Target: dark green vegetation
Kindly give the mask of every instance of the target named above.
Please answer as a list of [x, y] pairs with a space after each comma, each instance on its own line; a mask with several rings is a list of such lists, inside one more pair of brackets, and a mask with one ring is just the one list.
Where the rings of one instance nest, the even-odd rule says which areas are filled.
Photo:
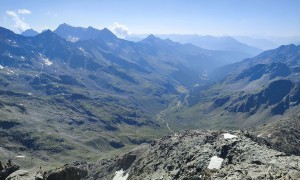
[[[292, 45], [265, 52], [253, 58], [221, 67], [239, 56], [231, 51], [206, 50], [190, 44], [185, 45], [168, 40], [163, 40], [151, 35], [145, 39], [136, 43], [120, 39], [107, 29], [99, 30], [92, 28], [75, 28], [63, 23], [55, 32], [47, 31], [35, 36], [27, 37], [15, 34], [6, 29], [0, 27], [0, 146], [1, 158], [6, 159], [19, 155], [25, 155], [24, 163], [31, 166], [41, 162], [69, 162], [75, 160], [96, 160], [131, 148], [135, 145], [151, 141], [173, 130], [203, 128], [227, 128], [234, 129], [260, 125], [293, 113], [299, 110], [300, 95], [299, 74], [299, 46]], [[30, 158], [35, 156], [34, 163]]]

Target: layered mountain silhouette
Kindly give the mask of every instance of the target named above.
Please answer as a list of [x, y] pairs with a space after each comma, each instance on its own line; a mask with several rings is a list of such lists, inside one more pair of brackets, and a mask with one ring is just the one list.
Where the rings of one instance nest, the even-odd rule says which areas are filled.
[[53, 31], [55, 32], [54, 33], [67, 40], [72, 41], [84, 40], [95, 39], [99, 38], [103, 40], [107, 40], [112, 41], [117, 39], [117, 37], [111, 32], [106, 28], [99, 30], [92, 27], [85, 28], [79, 27], [74, 27], [65, 23], [60, 25], [59, 25], [57, 29]]
[[205, 49], [218, 50], [225, 51], [229, 51], [237, 53], [241, 56], [239, 60], [244, 58], [251, 57], [252, 57], [259, 54], [262, 50], [258, 48], [250, 46], [239, 41], [229, 36], [222, 36], [218, 37], [212, 36], [206, 35], [208, 36], [190, 35], [179, 35], [173, 34], [175, 35], [161, 35], [158, 37], [164, 38], [168, 38], [174, 41], [182, 43], [190, 43], [198, 46]]
[[[185, 129], [207, 128], [218, 129], [233, 129], [253, 127], [269, 122], [274, 123], [283, 117], [292, 116], [299, 110], [300, 96], [299, 74], [300, 70], [299, 52], [300, 46], [293, 45], [281, 46], [276, 49], [265, 51], [254, 57], [245, 59], [233, 64], [228, 63], [238, 60], [242, 52], [248, 55], [258, 53], [257, 49], [246, 46], [227, 37], [219, 43], [220, 48], [207, 49], [191, 44], [183, 44], [151, 35], [137, 42], [120, 39], [107, 29], [99, 30], [91, 27], [85, 28], [62, 24], [54, 31], [46, 30], [39, 34], [30, 32], [19, 35], [5, 28], [0, 28], [0, 124], [1, 142], [4, 158], [21, 154], [35, 156], [38, 160], [34, 162], [69, 162], [75, 160], [96, 160], [133, 147], [139, 144], [148, 143], [170, 132]], [[228, 47], [220, 45], [228, 43]]]
[[[172, 123], [172, 119], [179, 119], [174, 121], [175, 125], [185, 115], [186, 122], [181, 122], [187, 126], [194, 123], [203, 126], [211, 127], [218, 126], [223, 127], [228, 125], [229, 128], [242, 126], [247, 127], [256, 126], [271, 121], [275, 121], [280, 116], [288, 116], [296, 112], [299, 108], [299, 75], [298, 71], [299, 67], [299, 46], [291, 45], [286, 46], [282, 46], [274, 50], [266, 51], [255, 57], [246, 59], [240, 62], [224, 66], [215, 70], [209, 76], [213, 83], [210, 85], [195, 87], [186, 98], [185, 105], [178, 109], [179, 113], [171, 115], [169, 124]], [[196, 120], [195, 112], [197, 112], [199, 118]], [[188, 106], [188, 109], [183, 109], [184, 106]], [[215, 79], [216, 74], [220, 77]]]
[[[155, 136], [159, 136], [169, 131], [164, 124], [156, 119], [156, 114], [168, 106], [170, 102], [181, 94], [186, 93], [188, 88], [206, 81], [205, 72], [228, 62], [233, 54], [222, 51], [205, 50], [193, 45], [184, 45], [168, 40], [162, 40], [154, 36], [150, 36], [137, 43], [119, 39], [107, 29], [99, 30], [92, 28], [77, 28], [64, 24], [58, 27], [54, 32], [47, 30], [35, 36], [24, 37], [4, 28], [0, 28], [1, 82], [1, 112], [5, 118], [1, 120], [1, 127], [4, 133], [1, 139], [1, 144], [7, 144], [6, 148], [12, 146], [41, 153], [37, 158], [45, 158], [56, 153], [62, 154], [67, 153], [66, 157], [74, 157], [70, 155], [78, 152], [79, 159], [83, 152], [111, 151], [132, 144], [147, 142]], [[70, 36], [78, 38], [77, 41], [69, 41]], [[98, 135], [88, 135], [96, 131]], [[51, 153], [44, 157], [43, 152]], [[83, 130], [87, 134], [82, 136]], [[33, 127], [32, 124], [39, 124]], [[109, 135], [113, 131], [113, 136]]]

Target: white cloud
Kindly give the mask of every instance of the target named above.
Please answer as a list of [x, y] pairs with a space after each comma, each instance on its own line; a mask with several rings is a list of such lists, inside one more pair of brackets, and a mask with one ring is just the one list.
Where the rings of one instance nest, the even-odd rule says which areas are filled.
[[18, 16], [16, 12], [14, 11], [6, 11], [6, 14], [12, 17], [17, 17]]
[[17, 10], [18, 14], [31, 14], [31, 11], [26, 9], [19, 9]]
[[109, 28], [109, 29], [119, 37], [122, 38], [127, 37], [130, 33], [127, 26], [119, 23], [120, 22], [116, 22], [112, 24]]
[[31, 13], [29, 10], [23, 9], [19, 9], [16, 11], [6, 11], [6, 14], [10, 17], [11, 17], [14, 22], [14, 26], [13, 24], [14, 29], [18, 31], [18, 32], [22, 32], [28, 29], [30, 29], [29, 23], [28, 25], [24, 20], [24, 18], [21, 18], [20, 15], [28, 14], [32, 14]]

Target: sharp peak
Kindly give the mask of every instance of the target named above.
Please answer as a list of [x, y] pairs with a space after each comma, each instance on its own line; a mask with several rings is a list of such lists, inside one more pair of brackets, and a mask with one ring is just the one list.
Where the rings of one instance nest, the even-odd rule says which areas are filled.
[[87, 29], [100, 30], [91, 26], [88, 26]]
[[107, 28], [103, 28], [103, 29], [99, 31], [103, 32], [107, 34], [110, 34], [116, 37], [117, 37], [114, 33]]
[[148, 39], [161, 39], [156, 36], [152, 34], [149, 35], [145, 38]]
[[51, 36], [60, 37], [58, 36], [54, 33], [54, 32], [49, 29], [45, 30], [44, 30], [39, 34], [36, 36]]
[[146, 38], [145, 37], [142, 41], [144, 40], [145, 41], [154, 41], [159, 40], [160, 41], [164, 41], [164, 40], [152, 34], [148, 35]]
[[106, 27], [101, 30], [106, 31], [112, 32], [107, 28]]
[[47, 30], [43, 30], [42, 33], [54, 33], [49, 29], [45, 29]]

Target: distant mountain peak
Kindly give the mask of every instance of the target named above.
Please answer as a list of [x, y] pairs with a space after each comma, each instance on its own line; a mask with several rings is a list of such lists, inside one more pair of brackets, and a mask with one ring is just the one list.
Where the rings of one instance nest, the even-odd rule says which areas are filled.
[[64, 24], [61, 24], [57, 27], [72, 27], [72, 26], [66, 23], [62, 23]]
[[151, 34], [149, 35], [144, 39], [139, 42], [145, 43], [152, 42], [161, 42], [165, 41], [161, 39], [160, 38], [155, 36], [156, 35]]
[[58, 27], [54, 32], [54, 33], [67, 40], [71, 38], [74, 38], [82, 40], [95, 39], [100, 39], [107, 40], [111, 41], [117, 39], [117, 38], [111, 31], [106, 28], [105, 28], [101, 30], [95, 28], [91, 26], [87, 27], [88, 28], [78, 27], [74, 27], [65, 23], [58, 26]]
[[35, 36], [39, 34], [38, 32], [32, 29], [29, 29], [25, 30], [25, 31], [21, 33], [21, 35], [26, 36]]
[[282, 45], [278, 48], [280, 49], [293, 48], [298, 47], [294, 44], [290, 44], [288, 45]]
[[103, 28], [102, 31], [107, 32], [113, 33], [107, 28]]
[[49, 29], [48, 29], [46, 30], [45, 30], [41, 33], [36, 36], [37, 37], [58, 37], [59, 38], [54, 32]]
[[103, 33], [106, 33], [112, 35], [116, 37], [108, 28], [103, 28], [105, 29], [99, 30]]
[[147, 39], [157, 39], [159, 37], [157, 37], [152, 34], [151, 34], [147, 36]]
[[49, 29], [47, 29], [45, 30], [40, 34], [47, 34], [54, 33]]

